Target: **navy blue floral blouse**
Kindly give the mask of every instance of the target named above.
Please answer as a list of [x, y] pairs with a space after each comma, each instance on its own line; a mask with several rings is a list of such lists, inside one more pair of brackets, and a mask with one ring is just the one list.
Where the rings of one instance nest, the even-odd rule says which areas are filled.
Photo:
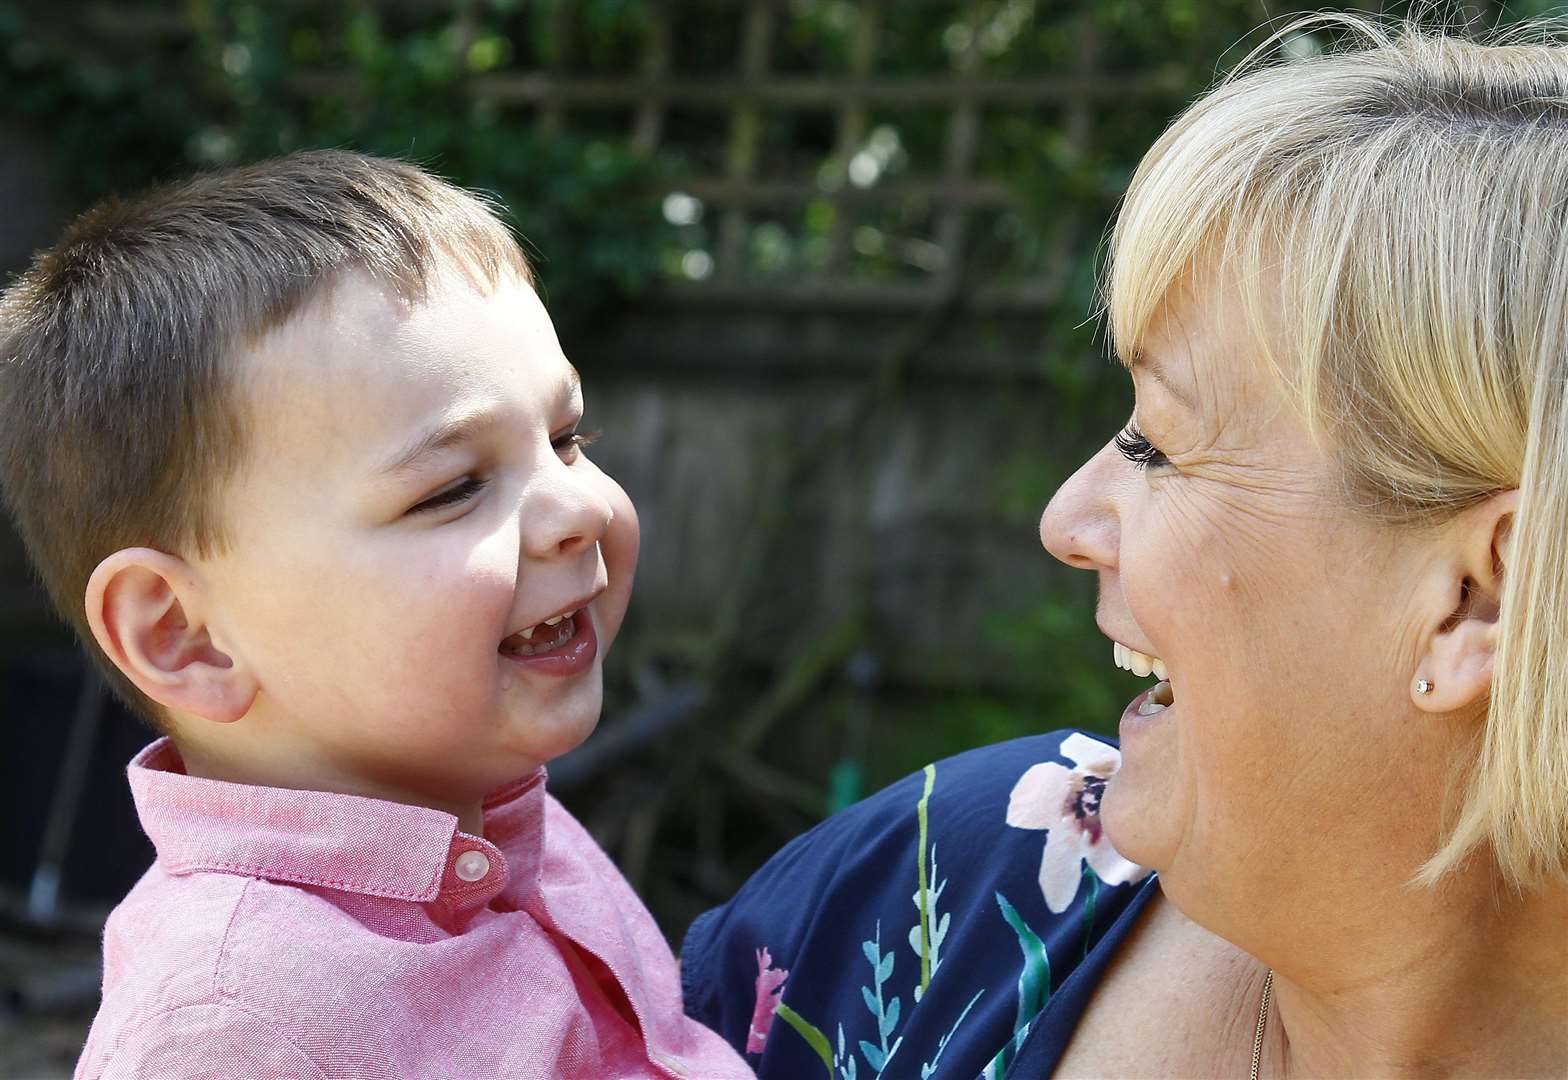
[[1149, 872], [1118, 856], [1100, 831], [1099, 800], [1107, 779], [1121, 763], [1114, 742], [1080, 732], [1058, 732], [989, 746], [938, 762], [836, 815], [790, 843], [753, 876], [730, 902], [699, 917], [686, 938], [682, 958], [686, 1011], [734, 1044], [764, 1079], [1042, 1078], [1051, 1074], [1111, 957], [1157, 888]]

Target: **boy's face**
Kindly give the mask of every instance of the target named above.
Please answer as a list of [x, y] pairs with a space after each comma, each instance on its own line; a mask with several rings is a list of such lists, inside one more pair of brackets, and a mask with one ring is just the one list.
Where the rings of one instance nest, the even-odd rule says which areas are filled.
[[[250, 446], [247, 466], [227, 489], [226, 512], [233, 542], [224, 555], [198, 562], [212, 610], [215, 642], [238, 656], [260, 684], [256, 702], [234, 732], [248, 749], [272, 763], [298, 762], [289, 786], [334, 788], [434, 804], [471, 799], [576, 746], [593, 730], [601, 708], [601, 657], [621, 625], [638, 548], [636, 515], [623, 490], [588, 461], [573, 438], [584, 410], [580, 385], [532, 288], [508, 275], [488, 292], [449, 271], [422, 302], [406, 304], [364, 275], [351, 276], [249, 352], [245, 361]], [[579, 615], [548, 627], [544, 621], [576, 609]]]

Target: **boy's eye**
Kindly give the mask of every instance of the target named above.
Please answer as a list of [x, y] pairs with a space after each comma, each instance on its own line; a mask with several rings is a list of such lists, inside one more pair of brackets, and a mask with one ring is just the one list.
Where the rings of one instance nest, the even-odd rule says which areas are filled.
[[412, 507], [407, 513], [414, 514], [432, 511], [465, 502], [479, 494], [489, 483], [488, 479], [474, 476], [465, 476]]
[[552, 440], [552, 446], [567, 464], [575, 461], [581, 448], [592, 444], [599, 439], [601, 432], [597, 431], [585, 433], [580, 433], [574, 430]]
[[1169, 460], [1164, 453], [1152, 445], [1134, 422], [1130, 422], [1127, 427], [1117, 434], [1114, 440], [1118, 450], [1140, 470], [1153, 466], [1157, 467], [1169, 464]]

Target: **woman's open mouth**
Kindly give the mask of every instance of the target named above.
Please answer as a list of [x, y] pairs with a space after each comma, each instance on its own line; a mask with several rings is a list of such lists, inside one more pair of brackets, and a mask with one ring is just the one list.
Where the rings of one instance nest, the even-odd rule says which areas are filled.
[[1167, 667], [1162, 659], [1140, 652], [1120, 642], [1113, 642], [1113, 657], [1116, 665], [1141, 677], [1152, 675], [1159, 680], [1153, 687], [1139, 695], [1130, 703], [1124, 713], [1124, 718], [1133, 715], [1148, 718], [1163, 712], [1175, 703], [1173, 688], [1169, 680]]

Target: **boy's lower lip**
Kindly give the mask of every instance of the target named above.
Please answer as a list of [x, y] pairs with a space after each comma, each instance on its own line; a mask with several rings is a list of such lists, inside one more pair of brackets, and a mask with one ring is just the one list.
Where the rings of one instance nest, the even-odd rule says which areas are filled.
[[576, 629], [573, 637], [562, 647], [552, 652], [534, 655], [519, 655], [501, 652], [502, 658], [531, 672], [548, 676], [568, 677], [579, 674], [591, 668], [597, 656], [598, 643], [590, 610], [584, 607], [573, 618]]

